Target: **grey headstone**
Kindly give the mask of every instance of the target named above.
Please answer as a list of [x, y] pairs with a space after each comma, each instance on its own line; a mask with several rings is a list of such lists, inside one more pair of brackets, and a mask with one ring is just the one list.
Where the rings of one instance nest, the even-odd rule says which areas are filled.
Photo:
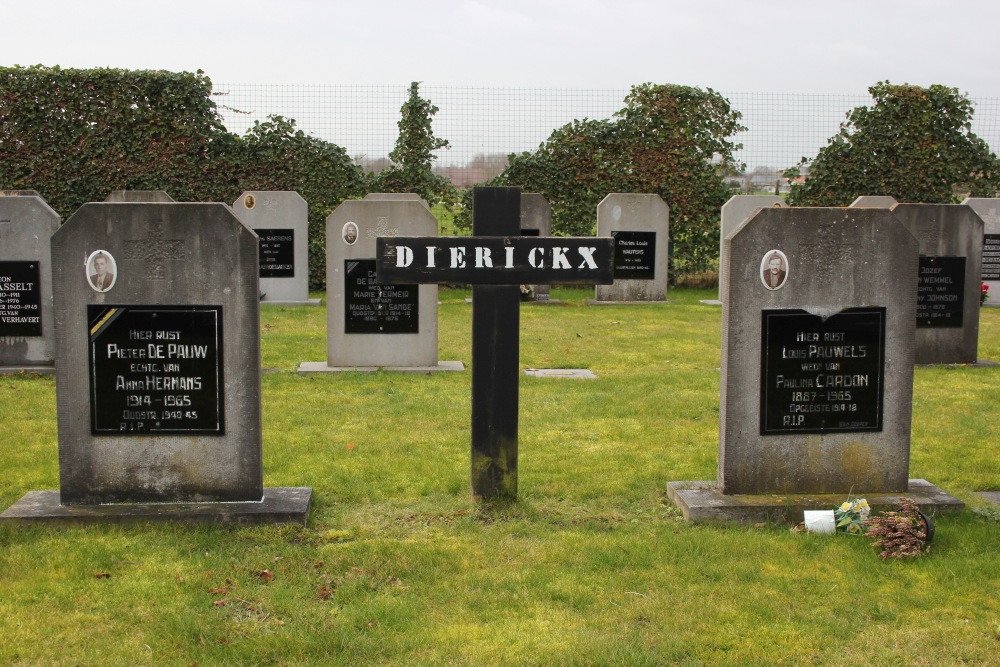
[[318, 300], [310, 300], [308, 289], [309, 276], [308, 265], [308, 204], [296, 191], [246, 191], [232, 204], [233, 214], [258, 234], [260, 246], [260, 288], [265, 303], [273, 302], [292, 305], [318, 304]]
[[[521, 193], [521, 218], [520, 227], [523, 234], [545, 237], [551, 236], [551, 206], [542, 194], [535, 193]], [[550, 297], [550, 284], [532, 286], [536, 301], [548, 301]]]
[[60, 225], [60, 218], [40, 196], [0, 196], [0, 371], [10, 371], [52, 366], [54, 362], [54, 327], [53, 319], [50, 238]]
[[[435, 367], [438, 363], [437, 285], [407, 285], [380, 296], [385, 288], [374, 281], [375, 238], [402, 236], [436, 236], [436, 220], [425, 205], [416, 199], [344, 201], [327, 219], [327, 268], [328, 368], [372, 367]], [[407, 296], [411, 300], [416, 293], [416, 318], [412, 314], [412, 308], [406, 308], [397, 316], [390, 314], [387, 307], [401, 303]], [[346, 312], [353, 302], [359, 305], [349, 322]], [[372, 299], [386, 298], [381, 308]], [[388, 333], [395, 328], [407, 329], [402, 333]]]
[[0, 197], [9, 196], [32, 196], [41, 197], [40, 193], [35, 190], [0, 190]]
[[720, 301], [724, 300], [723, 287], [726, 281], [723, 268], [725, 264], [722, 258], [725, 246], [724, 241], [727, 235], [734, 231], [742, 222], [758, 208], [773, 207], [788, 207], [781, 197], [773, 195], [734, 195], [721, 208], [720, 229], [719, 295]]
[[[598, 205], [597, 216], [597, 237], [617, 236], [620, 244], [644, 244], [646, 240], [634, 241], [635, 236], [653, 240], [645, 247], [616, 248], [616, 281], [611, 285], [600, 285], [596, 287], [596, 302], [661, 302], [666, 300], [668, 280], [667, 274], [669, 243], [669, 207], [658, 195], [613, 193], [606, 196]], [[635, 253], [646, 251], [653, 249], [653, 261], [645, 265], [652, 277], [634, 278], [618, 278], [622, 273], [622, 263], [618, 258], [620, 250]]]
[[[258, 250], [256, 236], [223, 203], [127, 204], [90, 203], [81, 207], [51, 238], [54, 273], [57, 400], [61, 499], [63, 504], [258, 501], [262, 500]], [[99, 250], [104, 252], [115, 275], [109, 286], [98, 291], [87, 260]]]
[[[983, 241], [983, 219], [968, 205], [922, 204], [899, 204], [891, 209], [896, 217], [917, 238], [921, 265], [919, 274], [915, 364], [977, 363]], [[956, 262], [964, 262], [964, 275], [949, 275]]]
[[853, 208], [891, 208], [898, 203], [892, 196], [858, 196], [849, 206]]
[[116, 190], [110, 192], [104, 202], [113, 203], [173, 203], [174, 199], [169, 194], [162, 190]]
[[990, 298], [986, 301], [985, 306], [1000, 306], [1000, 199], [994, 198], [970, 198], [965, 199], [962, 203], [969, 206], [976, 212], [983, 221], [984, 227], [984, 241], [982, 261], [982, 280], [988, 286]]
[[369, 201], [418, 201], [422, 203], [424, 207], [429, 209], [427, 202], [417, 194], [413, 193], [367, 193], [363, 199]]
[[[917, 242], [888, 210], [836, 208], [763, 208], [726, 239], [727, 299], [723, 305], [719, 465], [719, 485], [724, 494], [863, 493], [906, 491], [912, 400], [914, 324], [916, 314]], [[805, 395], [792, 395], [791, 401], [775, 400], [772, 404], [794, 424], [803, 410], [818, 412], [811, 405], [837, 403], [836, 415], [823, 414], [823, 432], [780, 431], [763, 434], [762, 407], [775, 387], [765, 386], [763, 349], [764, 321], [800, 309], [818, 323], [849, 308], [886, 309], [878, 319], [884, 335], [884, 363], [872, 358], [872, 347], [832, 350], [832, 343], [816, 342], [817, 350], [808, 351], [808, 341], [770, 352], [789, 358], [793, 372], [809, 379], [801, 385]], [[786, 256], [784, 282], [776, 289], [767, 288], [762, 272], [775, 249]], [[881, 430], [858, 431], [850, 419], [851, 405], [863, 412], [878, 411]], [[829, 385], [840, 388], [852, 383], [865, 388], [857, 395], [828, 396]], [[797, 340], [799, 324], [784, 329]], [[872, 397], [875, 392], [882, 393], [881, 406]], [[801, 369], [796, 360], [804, 353]]]

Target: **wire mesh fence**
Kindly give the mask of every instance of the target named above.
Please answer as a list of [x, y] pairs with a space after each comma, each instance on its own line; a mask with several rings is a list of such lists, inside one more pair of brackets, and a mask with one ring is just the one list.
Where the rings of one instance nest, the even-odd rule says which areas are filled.
[[[556, 129], [575, 119], [607, 119], [622, 108], [628, 89], [560, 89], [420, 85], [420, 94], [440, 109], [433, 118], [434, 135], [448, 140], [451, 147], [438, 151], [435, 170], [448, 176], [460, 188], [490, 178], [503, 168], [508, 154], [534, 150]], [[343, 147], [356, 162], [372, 170], [386, 165], [398, 133], [399, 111], [408, 94], [409, 85], [300, 85], [215, 83], [213, 95], [228, 131], [240, 134], [272, 114], [295, 119], [299, 130]], [[836, 132], [850, 109], [872, 104], [869, 94], [810, 94], [719, 91], [742, 116], [747, 130], [732, 139], [742, 145], [735, 157], [764, 181], [805, 157], [813, 157]], [[973, 131], [990, 145], [994, 152], [1000, 151], [1000, 98], [977, 98], [970, 96], [974, 104]]]

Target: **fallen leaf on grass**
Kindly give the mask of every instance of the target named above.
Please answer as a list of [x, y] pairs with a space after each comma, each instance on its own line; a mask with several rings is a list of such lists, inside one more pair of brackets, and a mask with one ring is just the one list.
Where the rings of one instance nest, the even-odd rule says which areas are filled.
[[223, 595], [227, 595], [229, 592], [228, 588], [224, 587], [220, 587], [218, 588], [212, 588], [207, 591], [211, 594]]
[[275, 576], [273, 573], [268, 570], [264, 570], [256, 574], [264, 583], [269, 582], [274, 580]]
[[318, 590], [317, 594], [320, 599], [324, 600], [328, 599], [334, 594], [335, 590], [326, 585], [321, 585]]
[[344, 448], [348, 450], [348, 451], [352, 451], [356, 449], [356, 445], [353, 443], [347, 443]]
[[94, 574], [94, 578], [99, 579], [108, 579], [111, 577], [110, 573], [102, 572], [100, 573], [96, 573]]
[[214, 606], [220, 608], [224, 606], [228, 603], [228, 600], [224, 599], [220, 600], [215, 600], [213, 603]]

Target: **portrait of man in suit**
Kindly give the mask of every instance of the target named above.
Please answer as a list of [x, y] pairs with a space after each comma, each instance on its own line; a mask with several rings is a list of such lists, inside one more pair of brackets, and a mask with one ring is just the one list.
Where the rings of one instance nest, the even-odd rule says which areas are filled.
[[773, 250], [766, 253], [761, 263], [761, 278], [765, 287], [770, 290], [776, 290], [781, 288], [784, 284], [787, 277], [788, 264], [787, 259], [783, 252], [777, 250]]
[[87, 263], [87, 270], [89, 282], [91, 286], [95, 291], [102, 292], [106, 292], [114, 285], [116, 277], [116, 267], [113, 259], [110, 254], [102, 250], [98, 250], [91, 254]]

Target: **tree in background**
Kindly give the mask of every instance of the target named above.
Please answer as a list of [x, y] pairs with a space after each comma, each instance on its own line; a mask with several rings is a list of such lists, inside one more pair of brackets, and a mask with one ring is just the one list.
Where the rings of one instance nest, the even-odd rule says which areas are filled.
[[0, 189], [35, 189], [65, 218], [88, 201], [103, 201], [111, 190], [166, 190], [176, 201], [206, 201], [231, 202], [244, 190], [296, 190], [309, 202], [310, 288], [321, 289], [325, 283], [325, 218], [343, 199], [364, 195], [366, 182], [361, 169], [353, 165], [343, 148], [295, 130], [295, 121], [276, 116], [255, 124], [243, 137], [227, 132], [218, 115], [209, 78], [202, 73], [100, 69], [87, 70], [37, 66], [0, 68]]
[[434, 137], [432, 126], [432, 118], [439, 108], [419, 96], [419, 82], [412, 82], [409, 91], [409, 97], [400, 109], [399, 134], [393, 150], [389, 155], [392, 164], [373, 176], [371, 186], [372, 191], [396, 193], [417, 193], [431, 206], [440, 203], [451, 206], [457, 198], [457, 193], [448, 179], [432, 172], [432, 161], [437, 158], [432, 152], [449, 146], [449, 141]]
[[785, 171], [785, 176], [791, 180], [799, 176], [803, 167], [808, 167], [809, 175], [803, 184], [793, 185], [788, 200], [789, 204], [803, 206], [847, 206], [860, 195], [890, 196], [901, 202], [918, 203], [957, 203], [967, 193], [977, 197], [994, 197], [1000, 185], [1000, 163], [983, 140], [971, 132], [972, 103], [956, 89], [938, 85], [927, 88], [905, 84], [895, 85], [885, 81], [868, 88], [875, 104], [870, 107], [858, 107], [849, 112], [837, 135], [831, 138], [812, 161], [805, 158], [795, 167]]
[[[718, 258], [719, 210], [731, 195], [722, 178], [728, 171], [741, 168], [732, 154], [742, 146], [730, 142], [730, 137], [745, 129], [739, 122], [742, 114], [732, 109], [726, 99], [712, 90], [670, 84], [656, 85], [648, 83], [633, 87], [624, 101], [625, 107], [608, 120], [576, 120], [554, 131], [536, 151], [510, 156], [509, 166], [488, 184], [522, 187], [524, 191], [543, 194], [552, 206], [554, 235], [591, 235], [595, 232], [597, 204], [612, 192], [658, 194], [670, 205], [670, 222], [674, 272], [690, 273], [708, 270]], [[456, 225], [466, 227], [470, 224], [468, 206], [456, 219]]]

